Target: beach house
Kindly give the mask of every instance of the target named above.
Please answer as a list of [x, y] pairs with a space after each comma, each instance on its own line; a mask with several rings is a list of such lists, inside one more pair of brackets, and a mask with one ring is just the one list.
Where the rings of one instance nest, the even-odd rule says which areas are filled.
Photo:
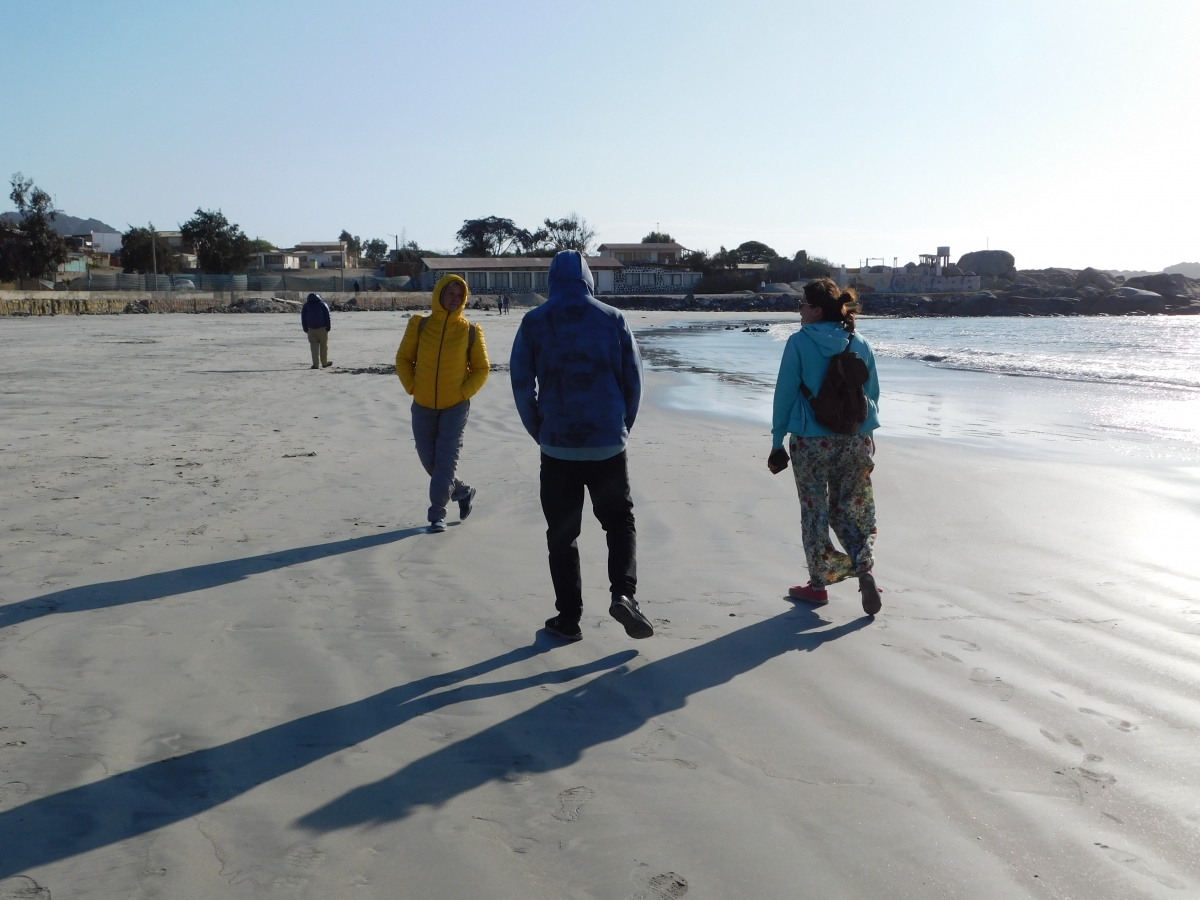
[[674, 242], [658, 243], [606, 243], [599, 246], [598, 251], [602, 258], [613, 259], [622, 264], [622, 268], [614, 272], [613, 293], [685, 293], [693, 290], [703, 277], [702, 273], [689, 271], [682, 263], [683, 255], [687, 250], [681, 245]]

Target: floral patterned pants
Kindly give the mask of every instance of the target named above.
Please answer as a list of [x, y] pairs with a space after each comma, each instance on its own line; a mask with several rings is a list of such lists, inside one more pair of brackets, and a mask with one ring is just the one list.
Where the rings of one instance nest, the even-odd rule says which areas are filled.
[[[875, 509], [871, 482], [873, 441], [870, 433], [806, 438], [793, 435], [790, 442], [790, 455], [801, 507], [802, 539], [812, 587], [818, 589], [870, 571], [873, 566], [873, 545], [876, 535]], [[846, 552], [836, 551], [830, 539], [831, 528]]]

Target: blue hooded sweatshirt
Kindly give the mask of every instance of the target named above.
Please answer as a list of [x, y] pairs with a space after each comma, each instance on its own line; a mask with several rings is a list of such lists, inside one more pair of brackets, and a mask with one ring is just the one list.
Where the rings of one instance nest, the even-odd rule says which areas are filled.
[[318, 293], [310, 293], [301, 313], [303, 330], [307, 332], [310, 328], [320, 328], [331, 329], [331, 323], [330, 310]]
[[622, 452], [637, 414], [642, 392], [641, 358], [631, 331], [621, 312], [594, 299], [593, 279], [585, 260], [578, 251], [562, 251], [556, 255], [549, 269], [547, 302], [525, 314], [514, 341], [510, 359], [510, 375], [515, 403], [524, 426], [546, 454], [560, 459], [585, 460], [605, 459]]
[[[782, 448], [786, 433], [803, 437], [828, 436], [836, 433], [818, 423], [811, 407], [800, 391], [801, 377], [813, 396], [819, 394], [831, 357], [845, 351], [848, 341], [848, 334], [839, 322], [817, 322], [803, 327], [789, 338], [784, 349], [774, 394], [772, 435], [774, 448]], [[864, 389], [868, 402], [868, 415], [858, 433], [870, 432], [879, 427], [878, 411], [879, 385], [873, 352], [865, 339], [856, 333], [851, 338], [854, 352], [868, 365], [869, 377]]]

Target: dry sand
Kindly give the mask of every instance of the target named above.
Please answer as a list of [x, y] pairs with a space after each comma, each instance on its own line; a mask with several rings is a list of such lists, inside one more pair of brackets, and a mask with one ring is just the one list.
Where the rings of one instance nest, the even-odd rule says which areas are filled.
[[[837, 586], [821, 615], [792, 608], [785, 588], [806, 580], [791, 476], [769, 476], [762, 429], [668, 411], [654, 402], [669, 374], [655, 373], [629, 449], [640, 540], [640, 599], [659, 634], [635, 643], [606, 614], [603, 537], [594, 520], [584, 525], [585, 641], [564, 647], [534, 636], [553, 608], [537, 496], [538, 450], [519, 426], [504, 373], [497, 373], [473, 403], [461, 474], [479, 489], [475, 515], [441, 535], [421, 534], [427, 484], [411, 445], [406, 398], [394, 376], [309, 371], [307, 344], [294, 316], [176, 316], [5, 320], [3, 330], [0, 531], [0, 897], [626, 898], [941, 897], [1200, 897], [1200, 556], [1195, 550], [1198, 473], [1153, 466], [1046, 463], [880, 433], [876, 487], [880, 518], [877, 575], [886, 592], [882, 615], [863, 618], [853, 585]], [[341, 367], [389, 364], [405, 323], [400, 313], [337, 315], [330, 350]], [[504, 363], [519, 317], [480, 316], [494, 360]], [[670, 314], [632, 315], [634, 325], [671, 321]]]

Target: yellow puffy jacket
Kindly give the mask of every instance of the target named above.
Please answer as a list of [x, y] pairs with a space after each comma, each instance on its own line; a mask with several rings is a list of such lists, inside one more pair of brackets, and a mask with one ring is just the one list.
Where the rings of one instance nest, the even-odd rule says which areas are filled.
[[[431, 315], [425, 317], [414, 316], [409, 322], [396, 356], [396, 371], [406, 391], [421, 406], [434, 409], [445, 409], [469, 399], [476, 394], [487, 380], [490, 370], [482, 328], [476, 324], [469, 323], [462, 313], [467, 300], [454, 312], [447, 312], [439, 302], [442, 289], [453, 281], [461, 282], [466, 293], [466, 283], [459, 276], [448, 275], [439, 280], [433, 291]], [[472, 341], [470, 335], [472, 329], [476, 332]]]

